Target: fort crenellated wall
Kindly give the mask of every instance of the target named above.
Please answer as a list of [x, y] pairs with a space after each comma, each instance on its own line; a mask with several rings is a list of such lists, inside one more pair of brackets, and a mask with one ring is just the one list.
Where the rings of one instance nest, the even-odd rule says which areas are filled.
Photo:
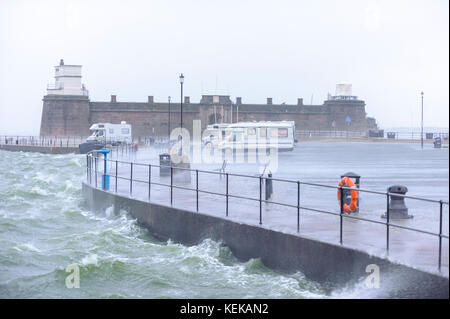
[[[321, 105], [304, 105], [303, 100], [299, 99], [297, 104], [272, 104], [272, 98], [267, 98], [267, 104], [243, 104], [242, 99], [238, 97], [233, 103], [229, 96], [216, 96], [204, 95], [199, 103], [191, 103], [189, 97], [185, 97], [183, 105], [183, 126], [192, 132], [192, 120], [201, 120], [203, 130], [208, 124], [250, 121], [295, 121], [297, 130], [345, 130], [363, 132], [376, 128], [375, 120], [366, 116], [364, 101], [355, 99], [351, 100], [327, 100]], [[116, 96], [112, 96], [110, 102], [93, 102], [86, 96], [46, 95], [43, 100], [43, 107], [40, 136], [85, 136], [89, 134], [89, 127], [94, 123], [102, 122], [117, 123], [124, 121], [132, 125], [133, 136], [166, 136], [168, 131], [169, 103], [154, 102], [153, 97], [149, 95], [148, 102], [118, 102]], [[171, 128], [180, 127], [180, 103], [171, 103], [170, 108]]]

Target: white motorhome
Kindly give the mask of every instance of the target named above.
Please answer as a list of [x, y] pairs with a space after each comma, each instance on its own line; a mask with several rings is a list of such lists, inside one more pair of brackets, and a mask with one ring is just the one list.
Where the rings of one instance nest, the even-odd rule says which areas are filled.
[[220, 149], [255, 149], [258, 147], [275, 148], [281, 151], [290, 151], [294, 149], [295, 121], [266, 121], [264, 122], [245, 122], [229, 124], [214, 124], [207, 127], [207, 130], [211, 130], [211, 135], [204, 138], [203, 141], [206, 145], [209, 142]]
[[202, 134], [206, 136], [202, 139], [203, 144], [206, 145], [210, 144], [215, 147], [216, 147], [221, 140], [225, 138], [225, 129], [231, 124], [229, 123], [221, 123], [219, 124], [218, 123], [214, 124], [208, 125], [204, 133]]
[[87, 138], [87, 141], [94, 141], [109, 144], [118, 144], [123, 143], [127, 144], [132, 142], [131, 125], [126, 123], [127, 122], [123, 121], [119, 124], [103, 123], [96, 123], [91, 126], [89, 130], [93, 131], [92, 135]]

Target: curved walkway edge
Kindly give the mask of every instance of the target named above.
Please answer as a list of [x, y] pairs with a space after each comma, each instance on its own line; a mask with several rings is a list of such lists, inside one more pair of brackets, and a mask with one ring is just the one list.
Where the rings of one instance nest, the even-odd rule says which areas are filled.
[[379, 270], [379, 288], [366, 288], [377, 289], [376, 298], [449, 298], [449, 279], [443, 276], [412, 268], [405, 265], [396, 264], [386, 259], [370, 255], [366, 252], [334, 244], [328, 243], [268, 229], [260, 226], [244, 224], [218, 217], [139, 200], [122, 195], [110, 193], [83, 183], [82, 190], [87, 208], [94, 210], [102, 210], [113, 206], [115, 211], [124, 210], [131, 214], [137, 221], [148, 229], [153, 236], [164, 240], [169, 239], [187, 245], [195, 245], [207, 237], [221, 242], [229, 248], [237, 258], [244, 261], [253, 258], [259, 258], [268, 267], [276, 271], [287, 273], [301, 271], [309, 279], [323, 283], [328, 283], [335, 287], [339, 287], [363, 281], [371, 275], [368, 265], [376, 265]]

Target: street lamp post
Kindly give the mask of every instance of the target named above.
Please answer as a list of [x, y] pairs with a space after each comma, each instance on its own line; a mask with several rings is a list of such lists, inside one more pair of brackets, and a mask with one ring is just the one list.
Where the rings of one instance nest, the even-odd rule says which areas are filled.
[[181, 86], [181, 116], [180, 123], [181, 121], [180, 125], [182, 130], [183, 127], [183, 89], [184, 77], [182, 73], [179, 78]]
[[424, 94], [422, 90], [421, 95], [421, 147], [423, 150], [423, 102]]
[[170, 142], [170, 106], [171, 98], [169, 95], [168, 100], [168, 138]]

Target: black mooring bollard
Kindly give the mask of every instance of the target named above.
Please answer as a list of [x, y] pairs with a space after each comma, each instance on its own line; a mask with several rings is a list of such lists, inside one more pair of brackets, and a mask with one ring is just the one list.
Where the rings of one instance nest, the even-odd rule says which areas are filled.
[[436, 137], [434, 140], [434, 148], [441, 148], [442, 144], [442, 142], [441, 137]]
[[[389, 210], [389, 219], [408, 219], [413, 218], [413, 215], [408, 215], [408, 209], [405, 204], [405, 198], [400, 196], [390, 195]], [[406, 186], [400, 185], [394, 185], [387, 189], [388, 193], [391, 193], [405, 195], [408, 190]], [[381, 216], [383, 218], [387, 218], [387, 212]]]
[[271, 197], [273, 193], [273, 184], [272, 175], [270, 172], [268, 175], [268, 179], [265, 179], [265, 200], [269, 200]]
[[164, 153], [159, 155], [160, 161], [159, 163], [160, 167], [160, 176], [170, 176], [171, 158], [170, 154], [166, 153]]

